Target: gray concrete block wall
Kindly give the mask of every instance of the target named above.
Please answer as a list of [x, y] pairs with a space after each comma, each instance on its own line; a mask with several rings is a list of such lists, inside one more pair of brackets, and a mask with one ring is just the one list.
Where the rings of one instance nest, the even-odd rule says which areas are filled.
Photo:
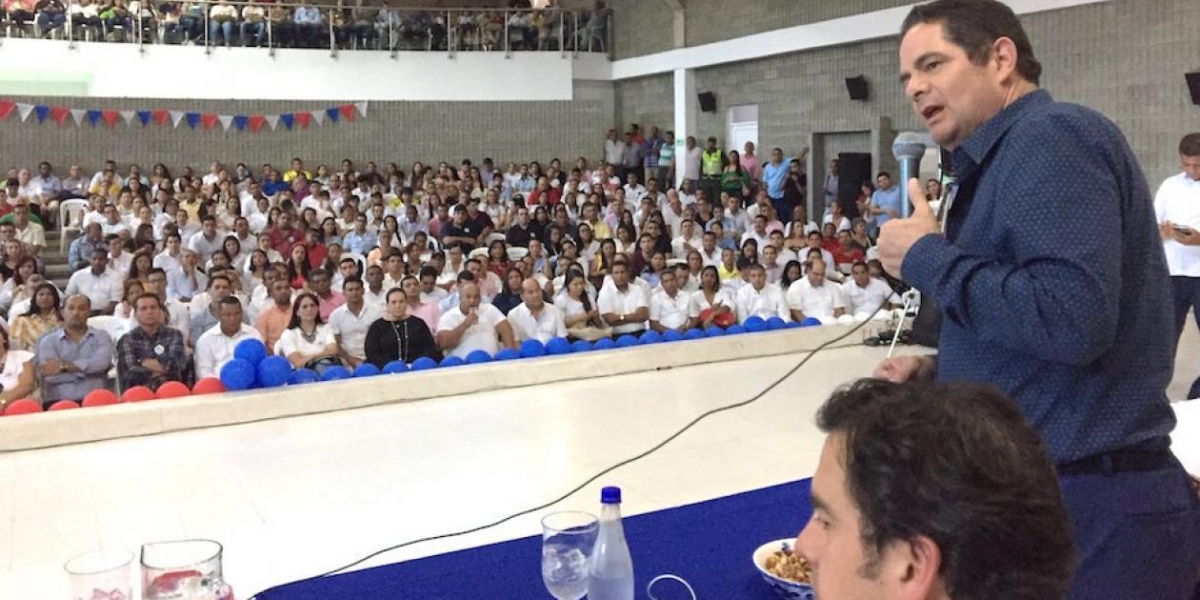
[[[145, 167], [162, 161], [175, 171], [185, 164], [205, 171], [210, 161], [284, 164], [294, 156], [302, 157], [312, 167], [323, 163], [336, 168], [344, 157], [361, 164], [371, 159], [381, 164], [396, 162], [406, 172], [413, 162], [459, 161], [469, 157], [477, 163], [486, 156], [498, 161], [546, 161], [557, 156], [565, 162], [581, 154], [591, 157], [600, 151], [603, 135], [614, 119], [611, 83], [580, 83], [575, 87], [576, 100], [536, 102], [371, 102], [367, 117], [301, 130], [286, 131], [281, 124], [275, 132], [265, 125], [259, 133], [223, 131], [219, 123], [211, 131], [191, 130], [182, 122], [179, 129], [158, 127], [153, 121], [144, 129], [137, 120], [131, 128], [119, 120], [113, 131], [103, 125], [76, 127], [70, 117], [62, 127], [49, 120], [39, 126], [32, 116], [23, 124], [14, 115], [0, 123], [0, 167], [31, 166], [48, 159], [62, 173], [70, 163], [81, 163], [90, 173], [110, 157], [123, 165], [136, 162]], [[223, 114], [271, 113], [290, 110], [327, 108], [331, 103], [261, 101], [190, 101], [32, 97], [13, 100], [85, 108], [125, 110], [139, 108], [196, 109]]]
[[807, 24], [910, 4], [912, 0], [849, 0], [827, 1], [773, 0], [751, 0], [746, 2], [732, 3], [727, 0], [687, 0], [685, 16], [685, 37], [687, 46], [695, 46], [783, 28]]
[[643, 131], [647, 131], [651, 125], [656, 125], [663, 131], [674, 129], [674, 79], [672, 73], [619, 82], [616, 87], [618, 91], [615, 103], [616, 113], [616, 126], [622, 131], [627, 130], [631, 123], [637, 123], [642, 126]]

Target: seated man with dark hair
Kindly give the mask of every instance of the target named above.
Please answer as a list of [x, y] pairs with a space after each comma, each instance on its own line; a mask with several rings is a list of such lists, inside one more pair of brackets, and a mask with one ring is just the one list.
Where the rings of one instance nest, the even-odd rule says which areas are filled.
[[820, 598], [852, 598], [944, 600], [1063, 600], [1070, 584], [1076, 558], [1071, 527], [1052, 462], [1037, 433], [1027, 423], [1015, 404], [992, 387], [922, 383], [897, 384], [866, 378], [835, 393], [818, 412], [817, 425], [828, 434], [811, 487], [813, 514], [796, 542], [796, 550], [811, 563], [815, 594]]
[[118, 373], [123, 387], [146, 386], [154, 390], [167, 381], [182, 381], [187, 359], [186, 355], [184, 335], [174, 328], [167, 326], [164, 302], [154, 293], [146, 293], [136, 298], [134, 317], [137, 325], [120, 339], [117, 345]]

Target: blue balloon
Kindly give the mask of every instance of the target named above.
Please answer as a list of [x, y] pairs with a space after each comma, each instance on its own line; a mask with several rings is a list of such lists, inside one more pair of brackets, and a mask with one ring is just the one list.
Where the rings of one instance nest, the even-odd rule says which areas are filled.
[[512, 348], [503, 348], [498, 351], [494, 357], [495, 360], [500, 361], [519, 359], [521, 356], [520, 352], [516, 349]]
[[725, 335], [726, 331], [720, 327], [716, 325], [711, 325], [705, 329], [705, 333], [707, 337], [716, 337]]
[[631, 347], [637, 345], [638, 341], [634, 336], [630, 335], [621, 335], [616, 341], [616, 347], [620, 348], [624, 348]]
[[785, 328], [787, 324], [783, 319], [777, 316], [774, 316], [769, 318], [766, 322], [766, 328], [771, 331], [780, 330]]
[[409, 370], [408, 365], [401, 361], [397, 360], [386, 363], [381, 373], [388, 374], [400, 374], [405, 373]]
[[479, 349], [481, 350], [474, 350], [468, 354], [465, 360], [466, 364], [481, 364], [493, 361], [493, 358], [487, 351]]
[[351, 378], [351, 372], [343, 366], [333, 366], [326, 369], [322, 375], [322, 381], [333, 381]]
[[652, 330], [648, 330], [643, 333], [639, 339], [639, 343], [644, 345], [647, 344], [654, 344], [662, 341], [662, 335], [657, 332]]
[[704, 331], [698, 328], [693, 328], [684, 333], [684, 338], [687, 340], [694, 340], [703, 339], [705, 335]]
[[438, 366], [438, 362], [429, 357], [422, 356], [422, 357], [416, 359], [410, 366], [410, 370], [417, 371], [436, 368]]
[[588, 341], [584, 340], [578, 340], [571, 344], [572, 351], [576, 353], [586, 352], [591, 350], [591, 345]]
[[225, 364], [220, 371], [220, 379], [222, 383], [227, 390], [244, 390], [249, 388], [255, 383], [256, 373], [255, 365], [244, 359], [234, 358]]
[[602, 338], [594, 343], [592, 347], [593, 350], [605, 350], [612, 349], [616, 347], [616, 343], [610, 338]]
[[800, 323], [793, 320], [791, 320], [786, 323], [786, 328], [790, 329], [794, 328], [798, 328], [802, 326], [801, 325]]
[[296, 385], [313, 383], [320, 380], [319, 376], [315, 372], [310, 369], [304, 368], [300, 368], [292, 372], [289, 378], [289, 385]]
[[520, 356], [523, 358], [527, 358], [543, 356], [545, 354], [546, 350], [545, 346], [538, 340], [534, 339], [528, 339], [520, 343]]
[[234, 358], [241, 359], [249, 362], [252, 366], [256, 366], [266, 358], [267, 354], [267, 350], [263, 342], [255, 339], [247, 339], [240, 342], [235, 346], [234, 353]]
[[461, 358], [453, 355], [444, 357], [439, 366], [443, 368], [448, 368], [462, 366], [466, 362]]
[[269, 388], [282, 386], [288, 383], [292, 369], [291, 365], [286, 358], [278, 356], [270, 356], [265, 358], [258, 364], [257, 371], [257, 382], [261, 388]]
[[381, 373], [380, 369], [373, 364], [366, 362], [364, 362], [354, 369], [353, 374], [354, 377], [370, 377], [378, 375]]
[[547, 354], [552, 355], [560, 355], [572, 353], [572, 348], [570, 342], [564, 338], [556, 337], [547, 342], [545, 348]]
[[807, 317], [800, 322], [800, 326], [802, 327], [821, 326], [821, 321], [814, 317]]
[[740, 334], [746, 332], [746, 329], [742, 325], [734, 324], [725, 330], [726, 335]]
[[741, 324], [747, 332], [760, 332], [766, 330], [766, 322], [760, 316], [750, 316]]
[[662, 341], [667, 342], [675, 342], [680, 341], [684, 339], [684, 334], [676, 330], [669, 330], [662, 335]]

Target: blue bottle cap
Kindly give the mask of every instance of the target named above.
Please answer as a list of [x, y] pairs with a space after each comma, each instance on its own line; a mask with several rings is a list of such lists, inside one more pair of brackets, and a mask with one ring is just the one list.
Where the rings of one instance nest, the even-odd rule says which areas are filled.
[[602, 504], [621, 504], [621, 488], [614, 486], [610, 486], [602, 488], [601, 499]]

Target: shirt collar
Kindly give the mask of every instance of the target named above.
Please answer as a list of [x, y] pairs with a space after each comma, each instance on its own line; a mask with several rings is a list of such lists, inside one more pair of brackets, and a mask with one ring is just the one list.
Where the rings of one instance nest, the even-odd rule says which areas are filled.
[[1032, 108], [1053, 101], [1047, 90], [1037, 89], [1016, 100], [985, 122], [969, 136], [953, 153], [953, 159], [956, 169], [961, 175], [968, 164], [975, 165], [981, 164], [987, 155], [1014, 124], [1020, 119], [1023, 114]]

